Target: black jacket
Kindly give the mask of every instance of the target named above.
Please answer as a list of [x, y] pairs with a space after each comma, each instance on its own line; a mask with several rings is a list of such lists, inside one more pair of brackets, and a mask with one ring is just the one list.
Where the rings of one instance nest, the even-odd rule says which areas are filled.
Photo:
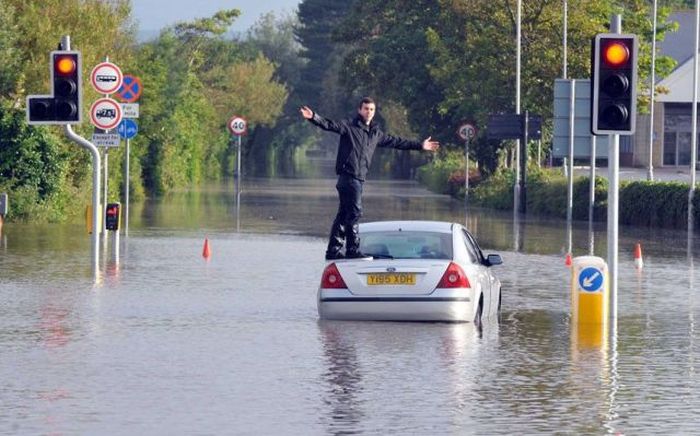
[[362, 181], [366, 178], [370, 163], [376, 147], [382, 147], [406, 150], [422, 150], [422, 142], [413, 141], [386, 134], [372, 121], [368, 127], [360, 116], [347, 120], [337, 121], [329, 120], [315, 113], [309, 121], [324, 130], [340, 134], [340, 138], [335, 170], [338, 175], [346, 173]]

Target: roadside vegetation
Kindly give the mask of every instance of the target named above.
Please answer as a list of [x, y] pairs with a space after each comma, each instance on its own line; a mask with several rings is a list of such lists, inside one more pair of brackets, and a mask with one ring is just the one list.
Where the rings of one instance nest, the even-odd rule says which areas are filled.
[[[415, 0], [302, 0], [295, 14], [266, 14], [245, 34], [232, 36], [229, 28], [244, 11], [236, 9], [223, 10], [210, 17], [175, 24], [150, 41], [139, 42], [129, 0], [0, 0], [0, 191], [10, 193], [11, 219], [56, 222], [78, 216], [89, 201], [90, 165], [88, 153], [68, 143], [59, 127], [27, 127], [24, 111], [25, 95], [48, 93], [48, 54], [64, 34], [71, 34], [73, 46], [83, 53], [84, 118], [97, 95], [86, 80], [91, 67], [108, 56], [126, 72], [140, 77], [144, 86], [138, 135], [131, 143], [131, 187], [133, 200], [194, 187], [204, 182], [233, 176], [236, 150], [225, 123], [233, 113], [247, 117], [250, 131], [243, 142], [244, 174], [255, 176], [320, 175], [310, 156], [332, 155], [338, 139], [299, 121], [298, 107], [304, 104], [332, 119], [352, 115], [358, 98], [370, 94], [378, 103], [378, 119], [393, 134], [414, 138], [434, 137], [443, 144], [438, 156], [378, 150], [370, 177], [418, 178], [433, 190], [459, 196], [464, 188], [464, 146], [455, 129], [466, 120], [480, 128], [470, 147], [470, 181], [476, 202], [487, 207], [510, 208], [512, 192], [513, 141], [490, 141], [485, 127], [490, 114], [515, 112], [515, 2]], [[543, 147], [546, 153], [552, 134], [552, 96], [554, 80], [561, 76], [561, 3], [539, 0], [523, 2], [522, 31], [522, 109], [543, 116]], [[611, 14], [623, 13], [624, 31], [640, 35], [640, 96], [648, 96], [648, 74], [651, 57], [651, 3], [643, 0], [582, 0], [569, 2], [568, 77], [589, 76], [591, 35], [607, 31]], [[562, 183], [556, 172], [530, 172], [528, 203], [531, 211], [561, 216]], [[123, 149], [110, 150], [110, 198], [117, 199], [123, 190]], [[659, 40], [674, 27], [666, 20], [672, 9], [688, 7], [689, 1], [677, 0], [660, 7], [657, 32]], [[657, 55], [657, 79], [674, 69], [673, 59]], [[642, 188], [681, 201], [674, 188], [648, 187]], [[85, 137], [93, 131], [86, 121], [76, 129]], [[648, 219], [648, 224], [669, 223], [676, 218]], [[588, 184], [577, 181], [577, 197]], [[640, 108], [647, 111], [645, 97], [640, 97]]]

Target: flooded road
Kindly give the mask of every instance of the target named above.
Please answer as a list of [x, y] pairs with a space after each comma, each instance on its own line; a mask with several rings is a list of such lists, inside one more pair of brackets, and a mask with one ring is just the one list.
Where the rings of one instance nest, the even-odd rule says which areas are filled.
[[[318, 321], [315, 297], [324, 261], [325, 238], [337, 206], [333, 180], [257, 180], [246, 183], [238, 222], [231, 185], [213, 186], [196, 193], [182, 193], [131, 207], [129, 238], [121, 237], [118, 257], [111, 241], [103, 253], [100, 282], [94, 286], [90, 264], [90, 242], [81, 225], [43, 225], [5, 224], [0, 247], [0, 434], [500, 434], [565, 433], [582, 434], [698, 433], [700, 402], [696, 321], [700, 317], [696, 260], [700, 255], [700, 240], [680, 231], [621, 227], [618, 326], [608, 339], [587, 336], [569, 325], [570, 271], [563, 266], [568, 237], [565, 223], [530, 217], [514, 224], [512, 214], [474, 209], [466, 219], [486, 253], [500, 252], [505, 264], [495, 269], [503, 284], [503, 318], [477, 331], [472, 324], [343, 322]], [[364, 221], [384, 219], [420, 219], [466, 221], [462, 202], [430, 193], [414, 183], [370, 181], [366, 187]], [[573, 230], [574, 256], [589, 253], [588, 223], [576, 223]], [[605, 223], [594, 231], [594, 254], [605, 257]], [[638, 272], [633, 268], [632, 248], [639, 241], [643, 243], [645, 270]], [[211, 240], [212, 258], [206, 262], [201, 255], [204, 237]]]

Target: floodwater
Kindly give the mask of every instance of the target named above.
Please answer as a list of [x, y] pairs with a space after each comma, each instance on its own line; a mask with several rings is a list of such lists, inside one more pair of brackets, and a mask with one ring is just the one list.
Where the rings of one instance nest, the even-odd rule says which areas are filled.
[[[319, 321], [316, 310], [316, 291], [324, 263], [325, 238], [337, 206], [333, 180], [290, 180], [247, 181], [238, 215], [230, 184], [132, 205], [129, 234], [101, 249], [100, 281], [94, 285], [90, 260], [90, 240], [81, 225], [40, 225], [6, 224], [0, 239], [0, 434], [305, 434], [691, 434], [700, 429], [700, 337], [695, 325], [700, 316], [698, 269], [693, 260], [700, 255], [700, 240], [681, 231], [621, 227], [619, 275], [618, 320], [605, 332], [573, 329], [569, 316], [570, 272], [563, 264], [569, 238], [565, 222], [528, 217], [514, 223], [512, 214], [473, 209], [466, 218], [462, 202], [430, 193], [412, 182], [369, 181], [366, 188], [364, 221], [391, 219], [466, 220], [485, 251], [502, 253], [504, 265], [495, 268], [503, 284], [503, 317], [486, 323], [482, 331], [469, 324]], [[575, 223], [571, 239], [574, 255], [588, 254], [592, 246], [587, 223]], [[605, 223], [593, 229], [593, 253], [605, 258]], [[645, 267], [641, 273], [633, 268], [632, 248], [637, 241], [643, 243]], [[207, 262], [201, 256], [204, 237], [210, 239], [212, 256]]]

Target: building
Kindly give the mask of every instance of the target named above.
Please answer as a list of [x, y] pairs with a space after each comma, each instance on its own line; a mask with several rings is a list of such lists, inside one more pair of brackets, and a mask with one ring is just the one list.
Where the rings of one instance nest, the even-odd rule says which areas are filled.
[[[693, 74], [693, 60], [695, 21], [695, 11], [675, 12], [669, 17], [669, 21], [677, 22], [679, 26], [678, 31], [667, 33], [665, 40], [656, 44], [660, 54], [674, 58], [678, 64], [672, 73], [657, 82], [657, 86], [667, 89], [668, 93], [656, 95], [654, 109], [654, 135], [652, 163], [654, 167], [687, 167], [691, 161]], [[648, 165], [649, 147], [649, 114], [638, 115], [631, 160], [633, 166], [644, 167]]]

